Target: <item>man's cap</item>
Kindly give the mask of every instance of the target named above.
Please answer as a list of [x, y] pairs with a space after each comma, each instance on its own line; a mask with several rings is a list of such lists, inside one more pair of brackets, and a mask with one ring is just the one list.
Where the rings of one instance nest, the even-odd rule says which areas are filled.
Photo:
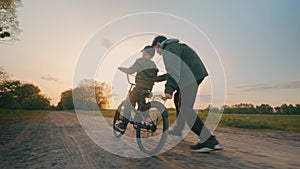
[[141, 52], [145, 51], [151, 55], [152, 56], [156, 55], [155, 54], [155, 50], [154, 47], [153, 47], [149, 45], [145, 46], [141, 51]]

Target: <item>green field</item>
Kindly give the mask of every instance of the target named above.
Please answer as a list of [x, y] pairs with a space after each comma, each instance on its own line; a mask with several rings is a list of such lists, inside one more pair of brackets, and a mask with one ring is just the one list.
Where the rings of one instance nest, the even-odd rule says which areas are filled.
[[[226, 127], [226, 126], [246, 129], [265, 130], [280, 130], [287, 131], [300, 132], [300, 115], [279, 115], [273, 114], [275, 115], [269, 114], [223, 114], [218, 126], [221, 127]], [[174, 110], [169, 110], [169, 122], [172, 123], [176, 120], [176, 115]], [[113, 115], [114, 111], [110, 110], [105, 110], [107, 111], [102, 111], [102, 114], [106, 117], [113, 117]], [[205, 121], [207, 114], [200, 111], [198, 115]]]
[[1, 121], [10, 120], [29, 120], [45, 114], [48, 111], [42, 110], [16, 110], [4, 109], [0, 109], [0, 119]]
[[225, 114], [224, 116], [223, 114], [220, 124], [222, 126], [226, 126], [242, 128], [251, 129], [265, 129], [280, 130], [291, 131], [300, 132], [300, 115], [278, 115], [258, 114]]

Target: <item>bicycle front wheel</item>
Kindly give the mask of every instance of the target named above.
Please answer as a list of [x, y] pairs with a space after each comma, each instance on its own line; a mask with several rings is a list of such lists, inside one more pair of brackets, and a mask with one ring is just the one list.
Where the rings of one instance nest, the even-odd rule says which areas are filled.
[[148, 111], [142, 112], [142, 121], [137, 127], [136, 132], [137, 142], [140, 149], [142, 151], [150, 155], [155, 155], [160, 152], [167, 140], [169, 123], [168, 125], [168, 112], [164, 105], [159, 102], [155, 101], [152, 101], [151, 103], [150, 101], [151, 107]]

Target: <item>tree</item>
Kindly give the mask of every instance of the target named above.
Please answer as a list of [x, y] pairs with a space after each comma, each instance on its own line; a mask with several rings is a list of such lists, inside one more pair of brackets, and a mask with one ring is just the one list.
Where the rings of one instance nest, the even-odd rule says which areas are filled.
[[260, 106], [256, 106], [256, 109], [258, 113], [265, 114], [269, 114], [273, 113], [273, 109], [270, 105], [266, 104], [261, 104]]
[[282, 113], [287, 114], [297, 114], [298, 113], [297, 110], [297, 104], [295, 107], [291, 104], [287, 105], [288, 104], [282, 104], [280, 108], [281, 108]]
[[85, 79], [80, 82], [76, 88], [67, 90], [61, 93], [61, 98], [59, 103], [57, 107], [61, 110], [72, 109], [74, 109], [74, 107], [78, 109], [89, 110], [94, 110], [100, 108], [100, 109], [107, 108], [109, 105], [110, 101], [112, 97], [112, 92], [111, 88], [107, 83], [94, 81], [94, 80]]
[[15, 91], [17, 87], [21, 85], [21, 82], [17, 80], [8, 80], [6, 81], [5, 81], [1, 83], [0, 84], [0, 92], [13, 92]]
[[295, 111], [295, 107], [291, 104], [289, 104], [288, 107], [288, 114], [296, 114]]
[[281, 112], [282, 113], [284, 113], [285, 114], [289, 112], [288, 109], [288, 108], [287, 104], [283, 104], [280, 106]]
[[19, 105], [14, 98], [14, 95], [10, 92], [0, 92], [0, 108], [16, 109], [18, 109], [20, 105]]
[[16, 100], [15, 91], [17, 87], [21, 85], [21, 82], [16, 80], [5, 80], [0, 83], [0, 107], [5, 108], [13, 108], [18, 109], [20, 105], [19, 104]]
[[[25, 99], [31, 98], [39, 95], [40, 91], [41, 92], [39, 88], [36, 86], [32, 84], [22, 84], [18, 86], [17, 86], [14, 93], [15, 93], [15, 98], [18, 103], [22, 104]], [[43, 97], [39, 97], [37, 98], [41, 98]]]
[[9, 41], [13, 42], [17, 40], [17, 36], [21, 31], [21, 29], [19, 27], [19, 23], [16, 12], [16, 9], [21, 6], [21, 0], [1, 0], [0, 3], [0, 39], [4, 39], [0, 41]]
[[78, 87], [74, 89], [73, 94], [73, 98], [77, 108], [88, 109], [92, 109], [101, 108], [99, 109], [107, 108], [109, 105], [112, 95], [111, 87], [106, 83], [102, 82], [98, 82], [93, 80], [88, 79], [84, 79], [79, 83]]
[[256, 113], [256, 110], [253, 104], [245, 103], [239, 103], [241, 104], [236, 104], [232, 106], [224, 105], [224, 113], [228, 113], [241, 114], [249, 114], [253, 113], [252, 114]]
[[74, 107], [72, 95], [72, 89], [69, 89], [61, 93], [60, 98], [60, 102], [58, 104], [57, 109], [60, 110], [70, 110], [74, 109]]
[[73, 91], [73, 100], [77, 109], [92, 110], [93, 110], [97, 109], [97, 105], [95, 91], [95, 81], [87, 79], [83, 79]]
[[[15, 109], [23, 108], [21, 109], [48, 109], [50, 105], [50, 99], [48, 98], [44, 95], [40, 94], [41, 90], [36, 86], [32, 84], [28, 83], [24, 84], [17, 80], [8, 80], [6, 73], [2, 73], [1, 79], [2, 79], [0, 83], [0, 107], [2, 108]], [[1, 72], [6, 72], [2, 70]]]
[[281, 107], [277, 107], [279, 106], [275, 107], [274, 109], [277, 114], [281, 114], [282, 112]]
[[9, 80], [10, 76], [8, 72], [5, 71], [3, 67], [0, 67], [0, 84], [1, 84], [6, 81]]
[[295, 107], [295, 114], [300, 114], [300, 104], [296, 104]]
[[49, 98], [48, 98], [44, 95], [37, 94], [39, 95], [34, 94], [33, 96], [25, 98], [22, 103], [21, 106], [22, 109], [33, 110], [42, 110], [49, 109], [50, 105], [50, 103]]
[[112, 97], [112, 90], [111, 88], [107, 83], [103, 82], [99, 82], [95, 81], [96, 85], [95, 83], [95, 89], [96, 101], [97, 103], [100, 108], [108, 108], [110, 104], [110, 101]]

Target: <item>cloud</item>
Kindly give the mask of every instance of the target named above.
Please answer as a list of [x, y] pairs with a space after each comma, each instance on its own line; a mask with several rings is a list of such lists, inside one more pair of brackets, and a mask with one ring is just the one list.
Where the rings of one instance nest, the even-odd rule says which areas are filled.
[[55, 78], [55, 77], [48, 75], [43, 76], [39, 77], [44, 80], [49, 81], [59, 82], [60, 81], [59, 78]]
[[239, 86], [236, 88], [240, 91], [245, 91], [243, 92], [252, 91], [265, 90], [274, 88], [275, 87], [270, 85], [264, 84], [255, 84], [251, 85]]
[[296, 81], [291, 81], [287, 83], [282, 83], [277, 85], [277, 88], [289, 89], [293, 89], [300, 88], [300, 80]]
[[240, 91], [246, 92], [251, 91], [259, 91], [273, 89], [295, 89], [300, 88], [300, 80], [296, 81], [291, 81], [279, 83], [273, 84], [257, 84], [241, 86], [239, 86], [236, 88]]

